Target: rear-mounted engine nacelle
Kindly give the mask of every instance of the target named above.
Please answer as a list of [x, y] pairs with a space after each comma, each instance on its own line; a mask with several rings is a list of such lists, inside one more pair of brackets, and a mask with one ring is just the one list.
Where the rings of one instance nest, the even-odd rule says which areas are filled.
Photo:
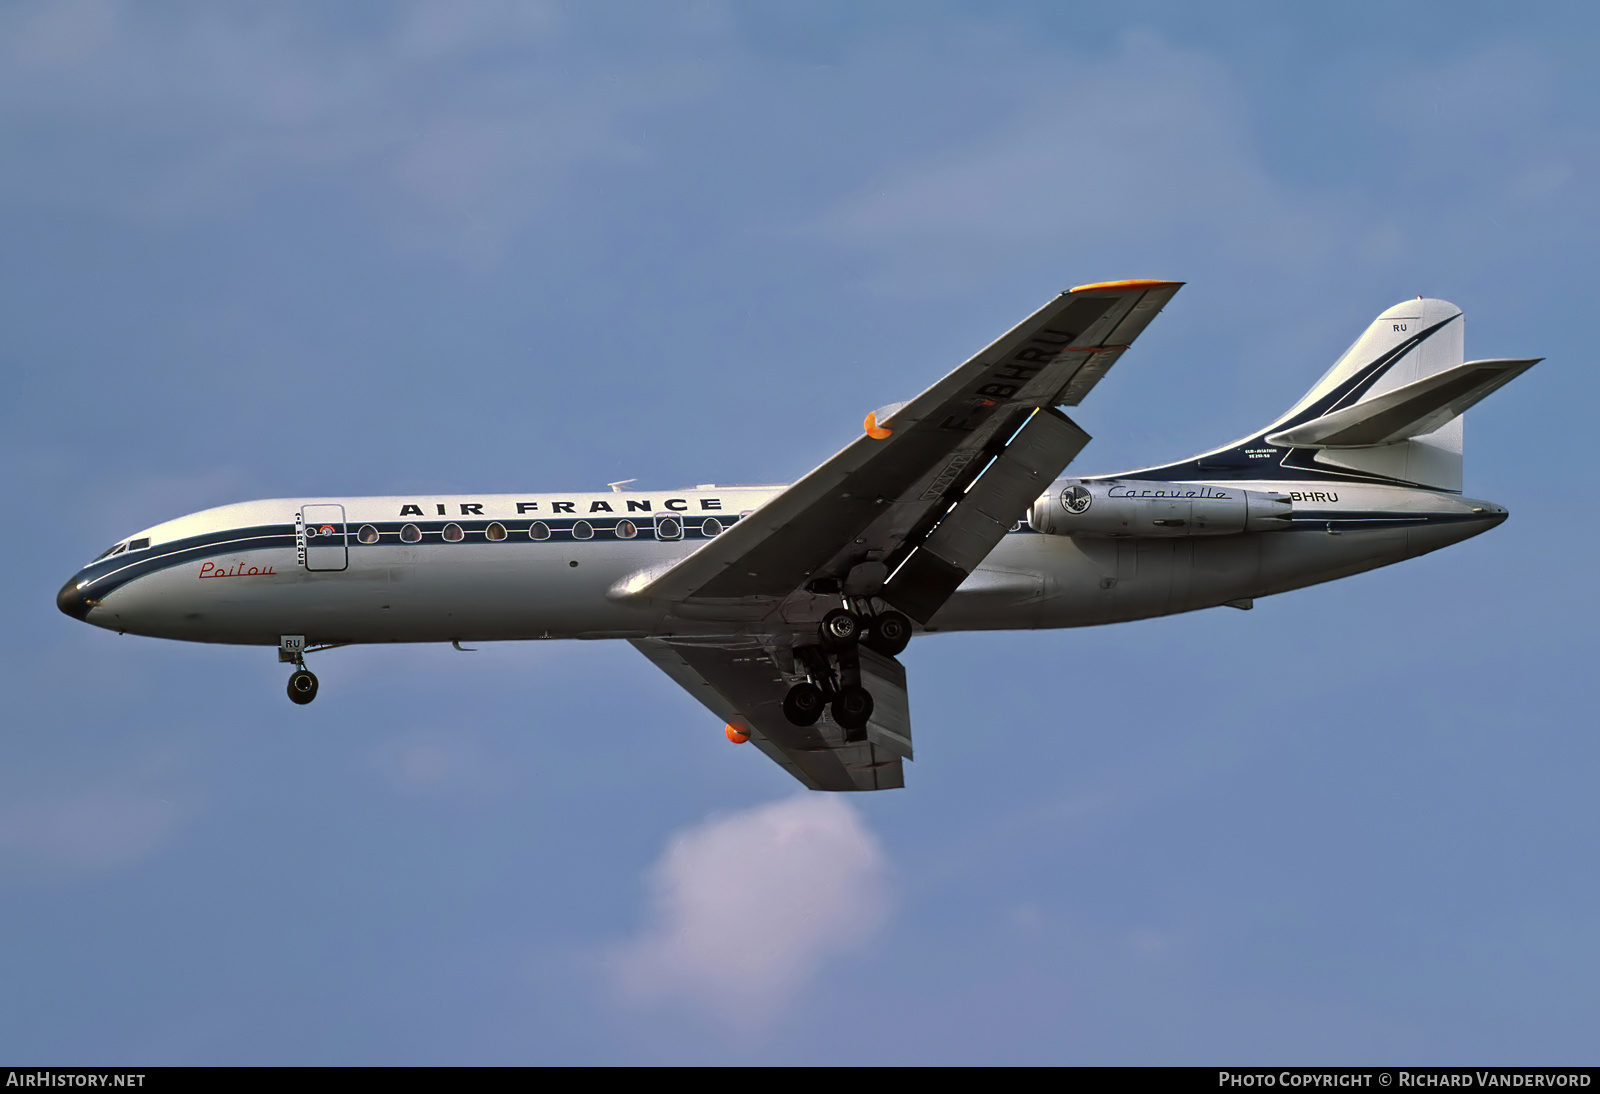
[[1068, 479], [1055, 482], [1050, 491], [1036, 500], [1029, 514], [1033, 530], [1056, 535], [1162, 537], [1223, 535], [1287, 529], [1293, 513], [1288, 495], [1206, 485], [1122, 479], [1090, 481]]

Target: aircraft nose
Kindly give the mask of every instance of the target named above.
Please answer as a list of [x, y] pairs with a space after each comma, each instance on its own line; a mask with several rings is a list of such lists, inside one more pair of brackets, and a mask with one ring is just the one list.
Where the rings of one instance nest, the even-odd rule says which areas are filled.
[[1500, 506], [1484, 502], [1474, 507], [1474, 513], [1479, 515], [1488, 522], [1489, 527], [1495, 527], [1504, 522], [1509, 516], [1508, 510]]
[[67, 582], [59, 591], [57, 597], [57, 607], [64, 613], [81, 621], [86, 619], [91, 606], [78, 587], [75, 579]]

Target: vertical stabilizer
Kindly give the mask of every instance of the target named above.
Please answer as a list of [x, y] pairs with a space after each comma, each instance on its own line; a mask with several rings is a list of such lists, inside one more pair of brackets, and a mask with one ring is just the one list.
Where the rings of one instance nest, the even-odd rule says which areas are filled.
[[1464, 362], [1463, 314], [1450, 302], [1419, 297], [1384, 310], [1301, 399], [1275, 422], [1248, 438], [1187, 461], [1135, 473], [1171, 479], [1264, 478], [1304, 479], [1321, 477], [1414, 485], [1457, 492], [1462, 489], [1462, 411], [1531, 365], [1533, 360]]
[[[1397, 388], [1464, 363], [1464, 319], [1459, 308], [1443, 300], [1418, 298], [1395, 306], [1383, 312], [1285, 419], [1304, 417], [1307, 405], [1326, 404], [1318, 415], [1371, 400]], [[1353, 471], [1451, 491], [1462, 490], [1463, 420], [1459, 415], [1431, 433], [1378, 447], [1323, 449], [1316, 453], [1314, 462], [1336, 469]]]

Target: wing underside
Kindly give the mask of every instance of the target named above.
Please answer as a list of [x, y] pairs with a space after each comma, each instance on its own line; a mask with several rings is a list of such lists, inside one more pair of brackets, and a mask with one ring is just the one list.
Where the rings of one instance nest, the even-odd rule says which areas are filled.
[[798, 676], [781, 671], [766, 648], [753, 640], [695, 641], [651, 638], [630, 640], [635, 647], [728, 725], [738, 727], [750, 736], [749, 740], [811, 790], [862, 791], [904, 787], [902, 758], [911, 755], [909, 717], [905, 710], [904, 671], [890, 658], [875, 658], [872, 670], [863, 671], [878, 706], [862, 740], [853, 741], [826, 716], [809, 728], [790, 724], [780, 707], [785, 693]]

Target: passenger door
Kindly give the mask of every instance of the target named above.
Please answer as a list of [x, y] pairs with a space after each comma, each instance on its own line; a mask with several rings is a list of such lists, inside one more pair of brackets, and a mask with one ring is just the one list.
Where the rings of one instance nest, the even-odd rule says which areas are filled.
[[342, 504], [305, 504], [299, 513], [297, 523], [297, 538], [303, 565], [309, 571], [344, 571], [348, 564], [347, 532], [344, 509]]

